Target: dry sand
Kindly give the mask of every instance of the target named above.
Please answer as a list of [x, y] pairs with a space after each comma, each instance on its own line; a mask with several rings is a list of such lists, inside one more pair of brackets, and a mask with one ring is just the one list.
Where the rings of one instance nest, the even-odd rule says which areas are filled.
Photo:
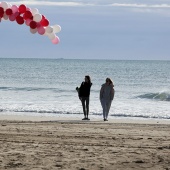
[[4, 120], [1, 116], [0, 125], [0, 170], [56, 170], [60, 169], [65, 170], [141, 170], [170, 170], [170, 123], [160, 124], [159, 122], [155, 123], [125, 123], [110, 121], [112, 122], [94, 121], [68, 120], [48, 121], [38, 121]]

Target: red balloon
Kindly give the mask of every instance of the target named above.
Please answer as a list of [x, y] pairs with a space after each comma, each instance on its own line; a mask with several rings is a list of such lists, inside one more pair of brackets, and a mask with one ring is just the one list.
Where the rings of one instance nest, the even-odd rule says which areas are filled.
[[47, 26], [49, 25], [49, 21], [45, 18], [43, 19], [42, 17], [42, 20], [40, 22], [41, 25], [46, 27]]
[[13, 13], [11, 8], [7, 8], [9, 9], [6, 9], [6, 15], [12, 15], [12, 13]]
[[37, 28], [40, 27], [41, 27], [41, 25], [38, 21], [37, 23]]
[[19, 7], [19, 12], [21, 13], [25, 13], [26, 12], [26, 8], [28, 8], [23, 4], [22, 3]]
[[23, 17], [19, 16], [16, 17], [16, 22], [21, 25], [25, 22], [24, 21]]
[[2, 18], [4, 14], [4, 10], [1, 6], [0, 8], [0, 18]]
[[[15, 21], [20, 25], [25, 24], [30, 27], [30, 29], [31, 33], [35, 33], [37, 32], [41, 35], [48, 35], [49, 38], [52, 39], [53, 44], [55, 44], [59, 43], [59, 38], [57, 37], [53, 31], [52, 34], [47, 34], [51, 32], [52, 28], [50, 26], [48, 29], [49, 24], [50, 24], [48, 19], [47, 19], [43, 14], [41, 19], [40, 20], [41, 13], [40, 16], [38, 15], [33, 16], [34, 12], [36, 13], [38, 11], [34, 10], [36, 11], [32, 10], [31, 12], [31, 9], [26, 7], [26, 5], [22, 4], [19, 7], [15, 5], [6, 6], [6, 2], [3, 4], [2, 5], [0, 1], [0, 23], [2, 19], [6, 20], [8, 19], [11, 21]], [[46, 27], [48, 28], [45, 28]]]
[[30, 24], [30, 28], [35, 29], [37, 26], [37, 22], [33, 21], [31, 21]]
[[15, 12], [14, 15], [16, 17], [20, 15], [20, 13], [19, 12]]
[[43, 14], [42, 17], [42, 19], [45, 19], [46, 18]]
[[34, 16], [32, 14], [30, 11], [26, 11], [23, 16], [24, 19], [27, 20], [25, 19], [29, 19]]
[[9, 20], [11, 21], [15, 21], [16, 18], [14, 14], [13, 14], [9, 16]]
[[0, 7], [0, 13], [1, 11], [4, 12], [4, 8], [2, 7]]

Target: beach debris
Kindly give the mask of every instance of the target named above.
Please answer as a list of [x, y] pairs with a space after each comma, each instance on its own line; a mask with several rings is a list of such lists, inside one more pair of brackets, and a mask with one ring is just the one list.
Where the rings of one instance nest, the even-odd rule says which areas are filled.
[[144, 161], [142, 160], [136, 160], [135, 163], [144, 163]]
[[29, 27], [30, 32], [33, 34], [37, 33], [40, 35], [44, 35], [48, 37], [51, 41], [54, 44], [58, 44], [60, 41], [59, 37], [55, 34], [58, 33], [62, 30], [61, 29], [60, 25], [55, 24], [57, 25], [51, 26], [48, 24], [50, 23], [49, 21], [44, 15], [40, 14], [38, 9], [36, 8], [31, 9], [24, 4], [18, 5], [20, 6], [9, 4], [11, 3], [5, 2], [0, 2], [0, 21], [4, 20], [8, 20], [12, 22], [14, 22], [14, 20], [17, 24], [22, 25], [25, 23], [25, 25]]
[[55, 167], [63, 168], [62, 167], [62, 165], [60, 164], [56, 164]]

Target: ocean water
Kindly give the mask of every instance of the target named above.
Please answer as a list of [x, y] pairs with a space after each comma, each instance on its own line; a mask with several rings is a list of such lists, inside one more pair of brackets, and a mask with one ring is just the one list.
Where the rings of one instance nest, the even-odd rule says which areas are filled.
[[84, 78], [85, 75], [90, 75], [93, 83], [91, 90], [90, 103], [90, 116], [96, 117], [101, 117], [102, 113], [102, 109], [99, 99], [99, 93], [101, 86], [105, 81], [106, 77], [110, 77], [113, 81], [115, 86], [115, 97], [112, 103], [109, 115], [109, 118], [135, 118], [133, 119], [147, 118], [170, 119], [170, 61], [131, 61], [97, 60], [79, 60], [57, 59], [6, 59], [0, 58], [0, 115], [8, 114], [9, 115], [54, 116], [83, 116], [81, 103], [76, 92], [75, 88], [80, 85]]

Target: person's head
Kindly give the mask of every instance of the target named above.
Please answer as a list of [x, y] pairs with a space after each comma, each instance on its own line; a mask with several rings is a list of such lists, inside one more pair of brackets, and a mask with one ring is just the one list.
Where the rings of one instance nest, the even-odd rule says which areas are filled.
[[89, 75], [86, 75], [85, 78], [85, 82], [91, 83], [91, 79]]
[[114, 87], [113, 82], [110, 78], [106, 78], [106, 84], [110, 85], [111, 83]]

